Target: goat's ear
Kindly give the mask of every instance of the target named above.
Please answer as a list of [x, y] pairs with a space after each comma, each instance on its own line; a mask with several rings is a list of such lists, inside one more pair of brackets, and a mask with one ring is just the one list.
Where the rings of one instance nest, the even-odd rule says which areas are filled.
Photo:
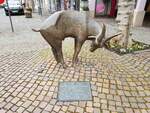
[[96, 36], [88, 36], [87, 40], [89, 40], [93, 41], [94, 40], [95, 41]]

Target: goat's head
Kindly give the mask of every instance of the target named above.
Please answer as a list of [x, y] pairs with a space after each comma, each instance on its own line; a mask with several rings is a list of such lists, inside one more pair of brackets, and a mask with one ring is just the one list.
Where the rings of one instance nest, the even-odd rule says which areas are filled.
[[90, 50], [92, 52], [94, 52], [96, 49], [101, 48], [103, 47], [108, 48], [106, 43], [112, 39], [113, 38], [117, 36], [122, 34], [123, 33], [118, 33], [114, 35], [107, 38], [105, 36], [106, 32], [106, 28], [105, 24], [102, 25], [102, 29], [101, 33], [100, 33], [96, 36], [94, 40], [92, 40], [92, 42]]

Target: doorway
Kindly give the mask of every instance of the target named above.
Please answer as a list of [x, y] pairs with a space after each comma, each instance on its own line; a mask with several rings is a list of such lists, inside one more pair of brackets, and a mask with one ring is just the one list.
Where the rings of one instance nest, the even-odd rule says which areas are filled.
[[145, 27], [150, 27], [150, 0], [147, 0], [147, 2], [145, 8], [145, 15], [143, 23], [144, 28]]
[[96, 5], [95, 10], [95, 16], [104, 16], [115, 17], [116, 16], [117, 6], [117, 0], [96, 0], [96, 4], [95, 7]]

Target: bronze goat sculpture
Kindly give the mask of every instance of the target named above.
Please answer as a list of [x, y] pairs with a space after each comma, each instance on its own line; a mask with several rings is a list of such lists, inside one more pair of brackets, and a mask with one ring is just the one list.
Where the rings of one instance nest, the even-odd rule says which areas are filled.
[[41, 34], [48, 43], [49, 44], [51, 45], [52, 49], [52, 51], [57, 62], [62, 64], [65, 69], [66, 65], [64, 62], [64, 60], [62, 50], [62, 41], [67, 37], [73, 37], [75, 40], [75, 49], [72, 62], [73, 64], [73, 65], [77, 63], [78, 55], [84, 42], [87, 40], [91, 40], [92, 42], [90, 50], [92, 52], [96, 50], [98, 48], [105, 47], [106, 45], [105, 43], [109, 40], [116, 36], [120, 35], [122, 33], [119, 33], [108, 38], [105, 38], [105, 36], [106, 28], [104, 24], [101, 25], [97, 23], [94, 19], [89, 18], [85, 13], [83, 13], [76, 11], [60, 11], [53, 14], [46, 20], [44, 22], [42, 25], [42, 27], [38, 30], [33, 29], [33, 31], [38, 32], [42, 33]]

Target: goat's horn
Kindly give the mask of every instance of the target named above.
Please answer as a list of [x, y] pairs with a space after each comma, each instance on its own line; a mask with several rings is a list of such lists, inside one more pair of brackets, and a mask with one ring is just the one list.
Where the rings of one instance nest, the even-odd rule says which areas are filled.
[[121, 33], [114, 34], [116, 35], [111, 36], [103, 41], [103, 44], [115, 37], [119, 35], [123, 35], [123, 33], [119, 32]]
[[104, 23], [102, 25], [102, 30], [98, 35], [96, 38], [95, 42], [96, 44], [100, 44], [100, 43], [105, 36], [106, 31], [106, 27]]

